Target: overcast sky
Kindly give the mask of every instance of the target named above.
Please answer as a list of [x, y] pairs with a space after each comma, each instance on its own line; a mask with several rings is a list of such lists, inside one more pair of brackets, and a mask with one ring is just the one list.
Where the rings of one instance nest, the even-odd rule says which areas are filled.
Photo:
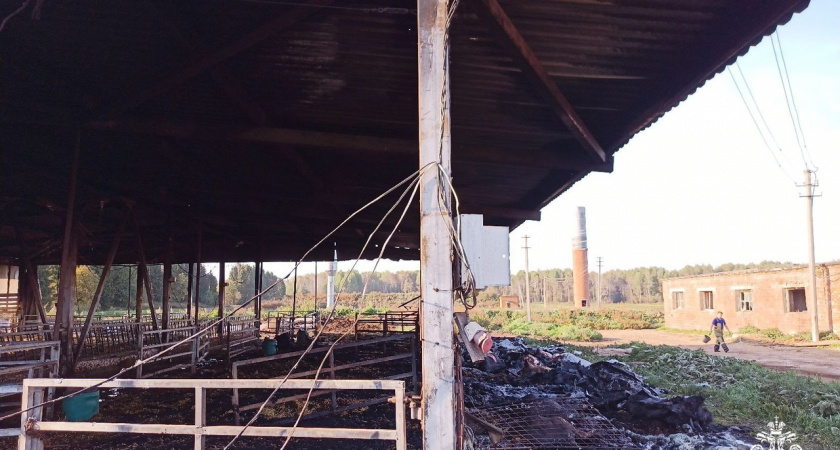
[[[782, 151], [775, 150], [781, 169], [764, 144], [727, 70], [721, 73], [651, 127], [637, 135], [615, 155], [615, 170], [612, 174], [592, 173], [542, 210], [542, 221], [526, 223], [511, 233], [511, 269], [515, 272], [524, 268], [523, 238], [530, 235], [530, 269], [571, 267], [571, 244], [576, 206], [586, 206], [590, 268], [594, 270], [596, 256], [604, 258], [604, 270], [658, 265], [672, 270], [691, 264], [743, 263], [776, 260], [806, 263], [808, 256], [805, 199], [801, 198], [804, 165], [791, 122], [769, 37], [738, 61], [762, 112]], [[814, 218], [817, 262], [840, 259], [840, 147], [840, 1], [812, 0], [810, 7], [778, 30], [808, 151], [818, 170], [820, 197], [815, 199]], [[384, 270], [418, 269], [418, 262], [384, 262]], [[267, 268], [283, 276], [291, 264], [269, 264]], [[307, 262], [300, 271], [312, 273], [313, 264]], [[350, 263], [342, 263], [339, 268], [346, 269]], [[369, 263], [360, 267], [370, 270]]]

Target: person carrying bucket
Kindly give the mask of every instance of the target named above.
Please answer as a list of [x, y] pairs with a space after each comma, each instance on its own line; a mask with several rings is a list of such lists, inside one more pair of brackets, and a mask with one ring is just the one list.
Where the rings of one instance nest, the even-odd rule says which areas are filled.
[[723, 348], [724, 352], [728, 352], [729, 348], [724, 341], [724, 337], [723, 332], [724, 328], [731, 333], [731, 331], [723, 318], [723, 312], [718, 310], [717, 317], [713, 319], [710, 330], [710, 332], [714, 332], [716, 339], [716, 343], [714, 347], [714, 352], [719, 352], [721, 347]]

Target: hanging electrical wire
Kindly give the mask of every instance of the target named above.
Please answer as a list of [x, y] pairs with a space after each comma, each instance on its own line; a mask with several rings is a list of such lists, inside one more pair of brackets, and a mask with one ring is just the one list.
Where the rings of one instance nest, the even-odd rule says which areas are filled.
[[[785, 77], [790, 93], [791, 101], [796, 119], [796, 123], [799, 129], [799, 132], [802, 139], [802, 143], [810, 163], [816, 172], [819, 168], [814, 163], [806, 141], [804, 131], [801, 124], [800, 118], [793, 93], [793, 90], [789, 75], [779, 34], [777, 29], [775, 33], [776, 39], [779, 45], [779, 53], [784, 71]], [[772, 42], [772, 35], [771, 40]]]
[[[224, 448], [228, 449], [244, 434], [246, 430], [254, 424], [282, 386], [312, 349], [324, 331], [323, 326], [316, 334], [309, 345], [299, 357], [281, 381], [268, 396], [254, 415], [242, 429]], [[400, 197], [383, 217], [367, 239], [350, 269], [351, 273], [361, 259], [375, 234], [390, 214], [399, 204], [409, 190], [416, 192], [420, 179], [428, 168], [432, 167], [436, 163], [429, 163], [414, 174], [417, 176], [412, 181]], [[350, 327], [347, 332], [334, 342], [327, 351], [316, 373], [316, 380], [324, 363], [331, 353], [335, 345], [349, 333]], [[339, 302], [337, 298], [327, 316], [324, 323], [328, 323], [332, 318]], [[409, 201], [398, 223], [387, 240], [388, 242], [398, 228], [411, 202]], [[340, 285], [337, 294], [339, 298], [349, 277], [344, 277]], [[303, 406], [296, 422], [295, 427], [304, 413], [308, 403], [309, 395], [307, 401]], [[294, 427], [283, 446], [284, 448], [291, 438], [294, 431]], [[384, 252], [387, 245], [387, 241], [382, 247], [380, 255]], [[314, 382], [310, 393], [314, 387]]]
[[777, 165], [788, 178], [795, 184], [795, 180], [781, 164], [775, 153], [769, 144], [764, 134], [764, 133], [755, 117], [730, 67], [727, 70], [736, 87], [737, 91], [755, 126], [765, 146]]
[[[804, 136], [801, 135], [800, 128], [795, 120], [793, 110], [795, 109], [795, 105], [793, 105], [793, 94], [791, 89], [790, 94], [788, 93], [791, 88], [789, 84], [789, 77], [787, 83], [780, 61], [779, 53], [777, 50], [775, 41], [773, 39], [773, 35], [771, 35], [771, 43], [773, 50], [778, 73], [783, 90], [789, 115], [803, 163], [805, 166], [806, 170], [812, 170], [807, 159], [806, 159], [804, 147]], [[775, 35], [778, 39], [778, 34], [776, 31]]]
[[[358, 215], [405, 184], [419, 178], [424, 172], [435, 165], [435, 163], [429, 163], [402, 180], [352, 213], [314, 245], [307, 250], [285, 277], [281, 277], [276, 281], [228, 313], [206, 325], [195, 333], [165, 348], [156, 354], [144, 359], [139, 359], [132, 365], [119, 371], [115, 374], [82, 390], [42, 402], [0, 417], [0, 421], [19, 415], [37, 408], [85, 393], [89, 392], [108, 382], [113, 380], [151, 361], [169, 353], [179, 346], [188, 342], [200, 336], [252, 303], [256, 299], [267, 293], [278, 284], [289, 278], [293, 272], [308, 256], [312, 252]], [[307, 351], [311, 350], [311, 345]]]

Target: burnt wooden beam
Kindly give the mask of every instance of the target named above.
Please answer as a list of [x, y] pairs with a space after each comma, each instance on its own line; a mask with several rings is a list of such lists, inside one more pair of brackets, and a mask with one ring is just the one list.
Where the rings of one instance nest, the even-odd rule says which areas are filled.
[[[393, 138], [268, 127], [235, 127], [219, 124], [205, 124], [151, 120], [116, 119], [88, 123], [88, 128], [103, 131], [113, 131], [174, 138], [179, 139], [258, 143], [292, 147], [296, 148], [327, 149], [413, 156], [418, 153], [417, 139]], [[556, 169], [613, 172], [612, 156], [607, 156], [603, 162], [594, 162], [589, 159], [545, 149], [519, 150], [482, 146], [453, 145], [454, 164], [473, 163]]]
[[302, 0], [299, 5], [291, 8], [282, 15], [272, 19], [241, 38], [193, 62], [174, 74], [158, 82], [139, 93], [120, 106], [111, 110], [108, 116], [113, 117], [119, 116], [151, 99], [163, 94], [174, 87], [199, 75], [225, 61], [236, 56], [282, 31], [294, 26], [322, 9], [313, 6], [327, 6], [333, 3], [333, 0]]
[[608, 160], [605, 152], [571, 104], [557, 86], [547, 71], [503, 9], [497, 0], [473, 0], [480, 2], [483, 7], [474, 8], [481, 18], [490, 25], [492, 33], [509, 52], [514, 61], [519, 65], [525, 75], [534, 83], [538, 90], [542, 92], [550, 98], [550, 107], [594, 161], [601, 162]]

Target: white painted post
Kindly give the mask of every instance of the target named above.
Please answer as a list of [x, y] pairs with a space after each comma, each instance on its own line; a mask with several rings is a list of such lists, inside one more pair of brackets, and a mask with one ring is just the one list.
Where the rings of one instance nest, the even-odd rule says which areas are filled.
[[402, 384], [401, 386], [395, 389], [395, 395], [396, 417], [395, 416], [397, 440], [396, 441], [396, 450], [406, 450], [407, 446], [406, 427], [405, 404], [405, 384]]
[[[43, 442], [36, 434], [28, 435], [26, 432], [26, 427], [29, 417], [33, 418], [40, 423], [42, 416], [42, 408], [40, 407], [27, 412], [21, 413], [21, 433], [18, 439], [18, 450], [44, 450]], [[36, 404], [41, 403], [43, 395], [36, 395], [37, 392], [43, 392], [43, 387], [32, 387], [24, 380], [21, 398], [21, 409], [25, 410]]]
[[[430, 450], [455, 450], [454, 390], [453, 282], [452, 245], [447, 227], [450, 192], [447, 184], [440, 179], [441, 173], [437, 168], [429, 168], [423, 175], [420, 182], [421, 271], [423, 275], [421, 284], [422, 392], [424, 449]], [[442, 164], [444, 176], [451, 177], [451, 144], [449, 134], [449, 97], [445, 90], [448, 81], [446, 72], [447, 44], [446, 36], [448, 0], [418, 0], [418, 62], [419, 134], [420, 168], [432, 163]]]
[[195, 412], [194, 420], [196, 428], [196, 433], [194, 436], [194, 450], [204, 450], [205, 446], [205, 436], [200, 428], [206, 427], [206, 388], [200, 387], [195, 387]]

